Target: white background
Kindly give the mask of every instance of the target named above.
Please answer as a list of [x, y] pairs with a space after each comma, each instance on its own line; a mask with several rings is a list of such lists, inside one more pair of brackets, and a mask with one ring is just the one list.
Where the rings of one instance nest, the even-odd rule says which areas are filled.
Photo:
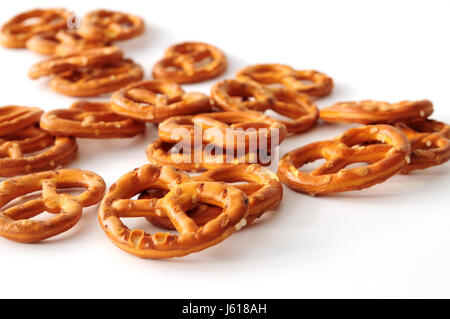
[[[450, 297], [450, 264], [449, 163], [407, 176], [396, 176], [384, 183], [366, 190], [325, 197], [315, 198], [286, 189], [284, 199], [276, 212], [232, 236], [221, 244], [187, 257], [167, 260], [143, 260], [116, 248], [103, 233], [97, 221], [97, 206], [86, 209], [80, 222], [67, 233], [37, 244], [20, 244], [0, 238], [0, 297], [122, 297], [126, 298], [267, 297]], [[145, 77], [149, 80], [152, 64], [161, 57], [165, 48], [173, 43], [191, 40], [210, 42], [224, 50], [229, 58], [229, 70], [220, 79], [232, 77], [237, 70], [249, 64], [269, 62], [285, 63], [300, 69], [314, 68], [332, 76], [336, 85], [332, 95], [317, 102], [320, 107], [342, 100], [379, 99], [394, 102], [401, 100], [429, 98], [435, 105], [434, 118], [450, 123], [449, 58], [450, 2], [446, 1], [197, 1], [120, 1], [78, 1], [1, 1], [0, 22], [4, 22], [17, 13], [36, 7], [64, 6], [80, 15], [102, 6], [142, 15], [148, 27], [144, 36], [118, 44], [145, 69]], [[50, 90], [47, 79], [32, 81], [27, 78], [28, 67], [43, 58], [29, 51], [0, 48], [0, 74], [1, 104], [38, 106], [46, 110], [68, 107], [75, 99], [60, 95]], [[69, 167], [91, 170], [101, 175], [109, 185], [126, 172], [147, 162], [143, 149], [156, 137], [156, 129], [149, 125], [145, 136], [122, 140], [79, 140], [80, 155]], [[349, 127], [321, 124], [310, 132], [288, 138], [281, 146], [281, 154], [310, 142], [333, 137]], [[185, 86], [186, 90], [207, 92], [214, 81]], [[147, 230], [153, 229], [140, 219], [135, 224]]]

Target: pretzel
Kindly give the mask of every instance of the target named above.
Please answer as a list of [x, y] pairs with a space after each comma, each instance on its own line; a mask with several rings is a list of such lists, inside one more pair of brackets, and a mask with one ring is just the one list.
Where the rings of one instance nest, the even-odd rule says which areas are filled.
[[131, 84], [114, 93], [111, 98], [112, 110], [118, 114], [136, 119], [142, 121], [158, 123], [172, 116], [192, 114], [203, 112], [209, 112], [211, 109], [209, 97], [201, 93], [185, 93], [183, 89], [177, 84], [172, 82], [161, 80], [154, 80], [150, 81], [145, 81]]
[[317, 107], [308, 97], [308, 96], [287, 88], [275, 89], [266, 88], [253, 81], [246, 81], [233, 79], [229, 79], [215, 84], [211, 89], [211, 97], [220, 108], [227, 111], [246, 111], [250, 110], [254, 111], [263, 112], [270, 110], [293, 119], [289, 121], [279, 121], [286, 125], [289, 133], [298, 133], [303, 132], [313, 127], [317, 121], [319, 112]]
[[70, 96], [81, 97], [96, 96], [105, 93], [117, 90], [133, 82], [140, 81], [143, 76], [143, 71], [140, 65], [136, 64], [130, 59], [123, 60], [96, 67], [86, 68], [82, 68], [54, 76], [50, 81], [50, 85], [52, 89], [60, 93]]
[[16, 131], [18, 131], [30, 126], [38, 122], [43, 112], [41, 109], [35, 107], [15, 106], [12, 105], [0, 107], [0, 136], [7, 135]]
[[41, 117], [40, 125], [42, 129], [53, 135], [59, 135], [86, 138], [123, 138], [135, 136], [145, 130], [145, 124], [113, 113], [108, 102], [100, 102], [78, 101], [73, 104], [69, 109], [53, 110], [46, 113]]
[[43, 76], [48, 76], [59, 73], [85, 67], [94, 67], [120, 61], [122, 59], [123, 53], [118, 47], [110, 46], [112, 47], [106, 47], [89, 49], [77, 54], [64, 57], [53, 57], [38, 63], [32, 66], [29, 71], [28, 74], [31, 79], [37, 79]]
[[105, 39], [113, 41], [124, 40], [132, 38], [141, 35], [144, 31], [145, 27], [144, 22], [140, 17], [133, 15], [120, 12], [105, 10], [98, 10], [87, 13], [83, 18], [79, 32], [82, 36], [88, 39], [103, 40]]
[[75, 157], [77, 150], [77, 145], [75, 139], [70, 137], [53, 137], [35, 127], [31, 127], [19, 132], [16, 132], [10, 135], [2, 137], [0, 149], [0, 176], [4, 177], [8, 177], [51, 169], [53, 169], [70, 161]]
[[[278, 177], [269, 170], [256, 164], [250, 165], [230, 166], [223, 168], [218, 168], [204, 172], [202, 175], [193, 178], [198, 181], [211, 181], [235, 183], [238, 182], [247, 182], [242, 184], [233, 184], [236, 188], [240, 189], [246, 193], [249, 199], [249, 213], [246, 219], [247, 226], [257, 218], [261, 217], [264, 213], [273, 209], [280, 203], [283, 195], [283, 189]], [[214, 206], [201, 205], [189, 212], [189, 216], [194, 220], [197, 225], [203, 225], [220, 214], [222, 209]], [[161, 216], [156, 215], [146, 217], [148, 221], [157, 226], [169, 229], [175, 229], [169, 218]], [[161, 198], [167, 193], [153, 190], [152, 191], [143, 193], [139, 196], [139, 199]]]
[[65, 57], [76, 54], [79, 54], [85, 50], [108, 46], [111, 44], [106, 41], [101, 41], [86, 39], [80, 36], [76, 30], [72, 29], [66, 29], [68, 30], [50, 31], [40, 33], [32, 37], [26, 42], [26, 47], [30, 50], [45, 55], [52, 55], [60, 57]]
[[359, 123], [363, 124], [382, 123], [388, 124], [398, 122], [410, 122], [425, 119], [433, 113], [433, 105], [429, 100], [409, 101], [403, 101], [392, 104], [386, 102], [370, 100], [364, 100], [357, 102], [343, 102], [337, 103], [329, 107], [323, 108], [320, 112], [320, 118], [325, 121], [329, 122], [348, 123]]
[[[257, 147], [270, 147], [279, 145], [288, 132], [284, 125], [273, 119], [256, 112], [218, 112], [216, 113], [207, 113], [190, 116], [175, 116], [167, 119], [159, 124], [158, 129], [158, 134], [161, 140], [170, 143], [177, 143], [189, 140], [190, 146], [194, 143], [196, 131], [195, 127], [199, 127], [203, 144], [211, 143], [223, 149], [236, 149], [242, 147], [248, 148], [252, 142]], [[272, 142], [272, 133], [278, 130], [277, 134], [278, 140]], [[186, 136], [187, 132], [191, 136]]]
[[0, 43], [4, 46], [12, 48], [24, 48], [28, 39], [37, 34], [49, 31], [55, 31], [66, 28], [66, 22], [71, 13], [63, 9], [35, 9], [17, 15], [3, 25], [0, 31]]
[[[193, 180], [186, 174], [169, 167], [160, 167], [148, 164], [124, 175], [116, 183], [112, 185], [103, 199], [99, 211], [99, 220], [102, 228], [113, 243], [120, 248], [139, 257], [148, 258], [160, 258], [179, 257], [205, 249], [222, 241], [245, 224], [245, 219], [248, 213], [248, 197], [241, 190], [223, 183], [213, 182], [198, 182]], [[156, 213], [160, 214], [164, 213], [172, 222], [179, 234], [161, 233], [149, 234], [139, 229], [129, 230], [119, 218], [132, 217], [145, 217]], [[202, 226], [198, 226], [186, 213], [198, 203], [203, 203], [223, 208], [222, 213]], [[162, 188], [170, 191], [163, 198], [147, 200], [129, 200], [135, 195], [152, 188]]]
[[234, 150], [232, 152], [221, 150], [221, 153], [215, 153], [216, 147], [210, 148], [214, 145], [202, 145], [198, 148], [194, 145], [180, 149], [177, 148], [177, 144], [167, 143], [158, 139], [148, 145], [146, 149], [147, 158], [152, 164], [172, 166], [186, 171], [195, 172], [221, 167], [232, 166], [255, 163], [266, 166], [271, 164], [271, 154], [267, 155], [266, 158], [258, 152], [241, 152]]
[[[0, 183], [0, 208], [4, 208], [6, 204], [21, 196], [41, 190], [42, 194], [39, 198], [30, 200], [22, 204], [9, 207], [0, 212], [0, 235], [10, 240], [27, 243], [34, 243], [57, 235], [73, 227], [81, 217], [83, 207], [87, 207], [99, 202], [105, 192], [105, 183], [101, 177], [91, 172], [75, 169], [64, 169], [53, 171], [49, 171], [12, 178]], [[56, 189], [80, 187], [87, 189], [81, 194], [76, 196], [64, 193], [59, 194]], [[44, 221], [30, 220], [35, 216], [45, 211], [55, 215]]]
[[174, 45], [168, 48], [165, 53], [165, 57], [158, 61], [153, 68], [153, 78], [168, 80], [181, 84], [186, 83], [193, 83], [200, 82], [214, 78], [224, 73], [227, 67], [227, 60], [223, 52], [216, 47], [206, 43], [194, 42], [186, 42]]
[[[258, 65], [249, 66], [241, 70], [236, 74], [237, 78], [246, 81], [251, 80], [263, 85], [280, 84], [285, 87], [294, 90], [299, 93], [307, 94], [309, 96], [318, 97], [322, 97], [330, 94], [333, 88], [333, 80], [327, 75], [314, 70], [296, 70], [287, 65], [279, 64], [256, 64]], [[312, 83], [305, 83], [305, 80], [310, 82]]]
[[407, 136], [411, 143], [412, 150], [411, 161], [402, 171], [403, 174], [407, 174], [413, 170], [424, 169], [445, 163], [450, 159], [450, 127], [444, 123], [431, 120], [408, 124], [402, 123], [397, 123], [396, 127], [402, 130], [405, 135]]
[[[338, 138], [312, 143], [294, 150], [284, 155], [279, 164], [278, 175], [283, 183], [295, 190], [310, 194], [328, 194], [354, 190], [360, 190], [382, 182], [402, 170], [410, 161], [411, 147], [407, 138], [400, 130], [388, 125], [371, 125], [350, 129]], [[297, 169], [307, 163], [312, 162], [323, 157], [327, 162], [308, 173]], [[369, 164], [361, 167], [346, 168], [349, 164], [364, 162]]]

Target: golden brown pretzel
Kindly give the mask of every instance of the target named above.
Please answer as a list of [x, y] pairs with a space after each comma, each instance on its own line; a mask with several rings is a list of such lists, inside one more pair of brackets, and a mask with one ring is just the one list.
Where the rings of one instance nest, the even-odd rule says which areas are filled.
[[124, 59], [119, 61], [110, 63], [102, 66], [87, 68], [82, 68], [66, 72], [55, 76], [51, 79], [50, 84], [51, 88], [58, 92], [69, 96], [82, 97], [96, 96], [105, 93], [117, 90], [131, 83], [142, 80], [143, 75], [143, 71], [141, 66], [128, 59]]
[[144, 31], [145, 27], [143, 19], [137, 16], [120, 12], [105, 10], [96, 10], [86, 14], [82, 20], [82, 23], [79, 32], [82, 36], [88, 39], [103, 40], [107, 39], [112, 41], [125, 40], [141, 35]]
[[406, 174], [413, 170], [424, 169], [445, 163], [450, 159], [450, 127], [444, 123], [431, 120], [408, 124], [403, 123], [397, 123], [396, 127], [402, 130], [405, 135], [407, 136], [411, 143], [412, 150], [411, 161], [402, 171], [402, 173]]
[[224, 73], [227, 67], [227, 60], [224, 53], [216, 47], [206, 43], [194, 42], [186, 42], [174, 45], [168, 48], [165, 53], [165, 57], [157, 62], [153, 68], [153, 78], [168, 80], [178, 83], [196, 83], [214, 78]]
[[56, 31], [60, 29], [66, 28], [67, 19], [68, 19], [71, 13], [63, 9], [35, 9], [17, 15], [3, 25], [0, 32], [0, 43], [4, 46], [12, 48], [24, 48], [27, 41], [29, 39], [36, 34], [49, 31]]
[[201, 93], [185, 93], [183, 89], [177, 84], [172, 82], [161, 80], [154, 80], [150, 81], [145, 81], [131, 84], [114, 93], [111, 99], [112, 108], [115, 113], [142, 121], [158, 123], [172, 116], [192, 114], [210, 111], [211, 107], [209, 97]]
[[39, 120], [43, 112], [41, 109], [35, 107], [15, 106], [12, 105], [0, 107], [0, 136], [7, 135], [16, 131], [21, 130], [34, 124], [39, 122]]
[[[112, 185], [103, 199], [99, 211], [99, 220], [102, 228], [113, 243], [122, 249], [137, 256], [145, 258], [160, 258], [179, 257], [202, 250], [218, 243], [225, 239], [244, 224], [248, 213], [248, 199], [244, 192], [232, 186], [215, 182], [196, 182], [187, 175], [170, 167], [161, 167], [147, 164], [124, 175], [116, 183]], [[123, 224], [120, 218], [129, 217], [145, 217], [156, 213], [162, 214], [162, 212], [170, 219], [180, 235], [174, 235], [167, 233], [156, 233], [152, 235], [138, 229], [130, 230]], [[222, 213], [202, 226], [198, 226], [186, 213], [198, 202], [223, 208]], [[161, 199], [139, 200], [131, 200], [132, 197], [144, 191], [153, 188], [162, 188], [170, 191]]]
[[320, 118], [325, 121], [329, 122], [352, 123], [370, 124], [377, 123], [384, 123], [386, 124], [398, 122], [408, 122], [425, 119], [433, 113], [433, 105], [430, 100], [408, 101], [403, 101], [392, 104], [386, 102], [370, 100], [365, 100], [357, 102], [341, 102], [320, 110]]
[[212, 145], [203, 145], [197, 148], [193, 145], [180, 149], [176, 148], [177, 144], [167, 143], [158, 139], [148, 145], [146, 149], [147, 159], [152, 163], [159, 165], [166, 165], [176, 167], [183, 170], [193, 172], [202, 171], [219, 167], [232, 166], [257, 163], [266, 166], [271, 164], [271, 154], [264, 154], [256, 152], [251, 152], [231, 150], [231, 152], [227, 150], [223, 150]]
[[303, 132], [313, 127], [317, 121], [319, 112], [317, 106], [308, 97], [308, 96], [287, 88], [280, 88], [274, 89], [270, 88], [266, 88], [253, 81], [249, 81], [230, 79], [216, 83], [211, 89], [211, 97], [217, 106], [226, 111], [254, 111], [263, 112], [270, 110], [288, 117], [292, 120], [279, 122], [285, 124], [289, 133], [298, 133]]
[[53, 135], [58, 135], [88, 138], [123, 138], [135, 136], [145, 130], [145, 124], [116, 114], [112, 111], [109, 102], [101, 102], [79, 101], [73, 104], [69, 109], [53, 110], [45, 113], [41, 118], [40, 125], [42, 129]]
[[[305, 94], [316, 97], [321, 97], [330, 94], [333, 88], [333, 80], [328, 76], [315, 70], [296, 70], [287, 65], [279, 64], [259, 64], [257, 65], [249, 66], [239, 71], [236, 75], [238, 79], [254, 81], [264, 85], [276, 84], [280, 84], [287, 88], [295, 90], [296, 92]], [[312, 83], [305, 83], [305, 80], [310, 82]]]
[[[355, 128], [349, 130], [339, 137], [334, 139], [312, 143], [294, 150], [284, 155], [279, 164], [278, 175], [283, 183], [295, 190], [310, 194], [327, 194], [355, 190], [360, 190], [382, 182], [402, 170], [410, 161], [411, 147], [407, 138], [400, 130], [388, 125], [374, 125]], [[306, 163], [311, 162], [323, 158], [327, 161], [316, 169], [308, 173], [298, 169]], [[362, 162], [370, 164], [361, 167], [346, 168], [348, 165]]]
[[85, 50], [102, 47], [109, 46], [110, 42], [94, 40], [84, 38], [79, 35], [76, 29], [71, 29], [63, 30], [65, 29], [57, 31], [48, 31], [37, 34], [30, 38], [26, 43], [26, 47], [30, 50], [40, 54], [49, 55], [53, 55], [59, 57], [66, 57], [70, 55], [79, 54]]
[[[270, 149], [280, 144], [287, 134], [286, 126], [271, 118], [256, 112], [248, 112], [225, 112], [207, 113], [195, 115], [181, 116], [175, 116], [167, 119], [159, 124], [158, 129], [158, 134], [161, 140], [170, 143], [187, 142], [192, 146], [194, 142], [195, 134], [199, 134], [204, 144], [211, 143], [223, 149], [234, 149], [243, 148], [248, 149], [251, 143], [254, 143], [255, 150], [260, 147], [266, 147]], [[273, 132], [278, 140], [272, 141]], [[195, 127], [200, 129], [197, 133]]]
[[[91, 172], [75, 169], [62, 169], [64, 170], [49, 171], [12, 178], [0, 183], [0, 209], [8, 203], [17, 198], [37, 191], [42, 190], [42, 195], [23, 204], [6, 208], [0, 212], [0, 235], [8, 239], [21, 242], [31, 243], [40, 241], [57, 235], [73, 227], [80, 219], [83, 207], [87, 207], [99, 202], [105, 192], [105, 183], [101, 177]], [[78, 196], [62, 193], [57, 193], [57, 189], [80, 187], [87, 189]], [[45, 211], [54, 214], [50, 219], [43, 221], [29, 219]]]
[[[232, 184], [246, 193], [249, 199], [249, 213], [246, 219], [246, 225], [249, 225], [255, 219], [260, 217], [266, 212], [275, 208], [281, 201], [283, 194], [283, 190], [282, 185], [277, 176], [268, 169], [256, 164], [251, 165], [229, 166], [224, 168], [220, 167], [212, 170], [207, 171], [193, 178], [198, 181], [211, 181], [232, 183], [245, 182], [241, 184]], [[214, 206], [200, 205], [188, 215], [195, 221], [197, 225], [202, 225], [221, 214], [221, 209]], [[175, 229], [169, 218], [161, 216], [156, 215], [146, 217], [151, 223], [157, 226], [169, 229]], [[145, 192], [138, 198], [147, 199], [164, 197], [165, 193]]]
[[48, 76], [81, 68], [94, 67], [116, 62], [120, 61], [123, 56], [123, 52], [118, 47], [110, 46], [111, 47], [94, 48], [82, 51], [81, 53], [76, 54], [65, 57], [53, 57], [33, 65], [29, 70], [28, 74], [31, 79], [37, 79], [43, 76]]
[[16, 132], [7, 136], [2, 137], [2, 143], [0, 147], [0, 176], [4, 177], [8, 177], [51, 169], [53, 169], [70, 161], [75, 157], [77, 150], [76, 140], [71, 137], [53, 137], [42, 131], [37, 128], [33, 127], [20, 132]]

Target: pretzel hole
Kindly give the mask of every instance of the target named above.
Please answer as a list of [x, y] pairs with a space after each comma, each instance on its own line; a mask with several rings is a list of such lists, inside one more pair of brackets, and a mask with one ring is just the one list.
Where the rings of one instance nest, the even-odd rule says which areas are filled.
[[326, 164], [328, 162], [323, 158], [318, 158], [320, 159], [313, 160], [304, 164], [305, 165], [301, 166], [301, 170], [306, 173], [309, 173], [313, 171]]
[[25, 26], [32, 26], [37, 25], [43, 22], [42, 18], [40, 17], [29, 17], [21, 22], [22, 25]]
[[199, 60], [194, 62], [194, 67], [197, 69], [204, 67], [214, 62], [214, 60], [210, 55]]
[[40, 207], [29, 208], [25, 210], [20, 210], [21, 205], [23, 205], [30, 201], [38, 199], [42, 197], [42, 191], [38, 191], [30, 193], [25, 195], [17, 197], [10, 202], [1, 209], [2, 212], [14, 207], [18, 208], [15, 215], [5, 214], [10, 218], [14, 220], [20, 220], [25, 219], [39, 221], [43, 221], [48, 220], [54, 217], [56, 215], [45, 211], [44, 206]]

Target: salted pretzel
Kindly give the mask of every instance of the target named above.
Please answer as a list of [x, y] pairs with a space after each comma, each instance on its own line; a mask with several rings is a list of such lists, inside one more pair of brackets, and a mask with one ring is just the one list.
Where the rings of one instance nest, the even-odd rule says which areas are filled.
[[294, 90], [299, 93], [307, 94], [309, 96], [318, 97], [322, 97], [330, 94], [333, 88], [333, 80], [325, 74], [314, 70], [296, 70], [287, 65], [279, 64], [256, 64], [258, 65], [249, 66], [239, 71], [236, 75], [238, 79], [247, 80], [251, 80], [263, 85], [267, 85], [278, 84], [290, 89]]
[[116, 114], [112, 111], [109, 102], [101, 102], [77, 101], [68, 109], [53, 110], [45, 113], [41, 118], [40, 125], [41, 128], [53, 135], [71, 136], [85, 138], [123, 138], [135, 136], [145, 130], [145, 124]]
[[0, 151], [0, 176], [4, 177], [8, 177], [52, 169], [69, 162], [74, 158], [77, 152], [77, 147], [76, 140], [71, 137], [54, 137], [49, 135], [36, 127], [30, 127], [24, 130], [16, 132], [1, 138]]
[[52, 55], [60, 57], [66, 57], [70, 55], [78, 54], [85, 50], [108, 46], [111, 44], [106, 41], [102, 41], [92, 40], [81, 37], [75, 29], [66, 29], [68, 30], [50, 31], [44, 32], [37, 34], [29, 39], [26, 43], [26, 47], [30, 50], [43, 55]]
[[143, 71], [141, 66], [128, 59], [124, 59], [119, 61], [96, 67], [81, 68], [56, 75], [50, 81], [50, 87], [54, 90], [58, 92], [69, 96], [82, 97], [96, 96], [105, 93], [115, 91], [131, 83], [142, 80], [143, 75]]
[[63, 9], [35, 9], [17, 15], [3, 25], [0, 31], [0, 43], [4, 46], [12, 48], [24, 48], [27, 41], [33, 36], [40, 33], [51, 31], [55, 31], [66, 28], [66, 20], [70, 17], [71, 13]]
[[[219, 168], [207, 171], [199, 176], [193, 178], [198, 181], [211, 181], [233, 183], [239, 182], [241, 184], [232, 184], [246, 193], [249, 199], [249, 213], [246, 219], [246, 225], [248, 225], [257, 218], [261, 217], [264, 213], [273, 209], [280, 203], [283, 195], [283, 190], [282, 185], [277, 176], [268, 169], [256, 164], [250, 165], [230, 166], [223, 168]], [[189, 216], [195, 221], [197, 225], [202, 225], [221, 214], [221, 209], [214, 206], [200, 205], [190, 212]], [[156, 215], [146, 217], [148, 221], [157, 226], [169, 229], [175, 229], [169, 218], [161, 216]], [[166, 193], [159, 190], [159, 192], [147, 192], [143, 193], [138, 197], [141, 199], [162, 198]]]
[[196, 146], [194, 145], [177, 148], [178, 144], [168, 143], [158, 139], [148, 145], [146, 149], [147, 159], [152, 163], [159, 165], [166, 165], [176, 167], [183, 170], [193, 172], [202, 171], [219, 167], [232, 166], [255, 163], [266, 166], [270, 165], [272, 156], [270, 151], [265, 154], [258, 152], [248, 152], [244, 150], [224, 150], [218, 148], [212, 144]]
[[0, 136], [7, 135], [16, 131], [21, 130], [34, 124], [39, 122], [39, 120], [43, 112], [42, 110], [36, 107], [30, 107], [9, 105], [0, 107]]
[[[10, 240], [28, 243], [34, 243], [55, 236], [68, 230], [76, 224], [82, 215], [82, 208], [93, 205], [100, 201], [105, 191], [105, 183], [101, 177], [91, 172], [77, 169], [63, 169], [26, 175], [9, 179], [0, 183], [0, 229], [0, 235]], [[19, 197], [32, 193], [38, 191], [43, 191], [38, 199], [32, 199], [20, 205], [4, 207], [10, 202]], [[66, 189], [75, 187], [86, 188], [84, 192], [77, 196], [64, 193], [57, 193], [57, 189]], [[45, 211], [55, 215], [44, 221], [30, 219]]]
[[450, 127], [444, 123], [431, 120], [427, 120], [409, 124], [401, 123], [396, 123], [396, 127], [402, 130], [405, 135], [407, 136], [411, 143], [412, 150], [411, 161], [402, 171], [402, 173], [406, 174], [413, 170], [424, 169], [445, 163], [450, 159]]
[[211, 89], [211, 97], [219, 108], [228, 111], [254, 111], [263, 112], [270, 110], [290, 118], [291, 120], [279, 122], [285, 124], [289, 133], [298, 133], [303, 132], [313, 127], [317, 121], [319, 112], [317, 106], [309, 99], [307, 95], [298, 93], [296, 91], [286, 88], [278, 88], [276, 89], [266, 88], [253, 81], [249, 81], [230, 79], [216, 83]]
[[[204, 144], [212, 143], [220, 148], [227, 149], [231, 148], [235, 149], [243, 147], [247, 150], [252, 142], [255, 148], [262, 147], [266, 147], [270, 148], [279, 145], [285, 137], [287, 133], [286, 126], [269, 117], [263, 115], [257, 112], [217, 112], [184, 116], [175, 116], [167, 119], [159, 124], [158, 129], [158, 134], [161, 140], [170, 143], [188, 142], [192, 146], [197, 134]], [[272, 137], [275, 132], [277, 140], [272, 141]]]
[[170, 46], [165, 52], [165, 57], [158, 61], [153, 68], [153, 78], [168, 80], [181, 84], [186, 83], [193, 83], [200, 82], [214, 78], [224, 73], [227, 67], [227, 60], [225, 55], [221, 50], [216, 47], [206, 43], [194, 42], [186, 42]]
[[143, 19], [137, 16], [120, 12], [105, 10], [97, 10], [88, 13], [83, 18], [79, 32], [82, 36], [88, 39], [103, 40], [105, 39], [113, 41], [124, 40], [132, 38], [140, 35], [144, 32], [145, 28]]
[[111, 98], [112, 110], [118, 114], [136, 119], [142, 121], [158, 123], [172, 116], [192, 114], [203, 112], [209, 112], [211, 108], [209, 97], [201, 93], [185, 93], [183, 89], [176, 83], [163, 80], [150, 80], [131, 84], [114, 93]]
[[120, 61], [123, 56], [123, 52], [118, 47], [110, 46], [111, 47], [94, 48], [82, 51], [81, 53], [76, 54], [65, 57], [53, 57], [33, 65], [28, 72], [28, 76], [32, 79], [37, 79], [43, 76], [48, 76], [81, 68], [94, 67], [116, 62]]
[[430, 100], [408, 101], [403, 101], [391, 104], [386, 102], [370, 100], [364, 100], [357, 102], [341, 102], [320, 110], [320, 118], [325, 121], [329, 122], [352, 123], [370, 124], [381, 123], [410, 122], [412, 121], [423, 120], [430, 116], [433, 112], [433, 105]]
[[[283, 183], [295, 190], [310, 194], [327, 194], [355, 190], [360, 190], [382, 182], [402, 170], [411, 160], [411, 146], [405, 135], [399, 130], [389, 125], [372, 125], [350, 129], [338, 138], [312, 143], [294, 150], [284, 155], [279, 164], [278, 175]], [[298, 169], [308, 163], [313, 162], [323, 157], [327, 162], [308, 173]], [[345, 168], [352, 163], [368, 163], [368, 165], [350, 168]]]
[[[147, 164], [124, 175], [115, 183], [110, 188], [103, 199], [99, 211], [99, 220], [102, 228], [113, 243], [120, 248], [139, 257], [148, 258], [160, 258], [179, 257], [205, 249], [222, 241], [245, 224], [245, 219], [248, 214], [248, 197], [240, 190], [224, 183], [212, 182], [199, 182], [192, 179], [185, 173], [170, 167], [163, 167]], [[163, 214], [170, 219], [179, 234], [161, 233], [149, 234], [139, 229], [131, 230], [123, 224], [120, 218], [133, 217], [147, 217], [155, 214]], [[222, 213], [202, 226], [197, 225], [193, 219], [188, 216], [186, 212], [194, 207], [198, 203], [202, 203], [222, 207]], [[130, 200], [133, 196], [152, 188], [165, 189], [170, 191], [162, 198]]]

